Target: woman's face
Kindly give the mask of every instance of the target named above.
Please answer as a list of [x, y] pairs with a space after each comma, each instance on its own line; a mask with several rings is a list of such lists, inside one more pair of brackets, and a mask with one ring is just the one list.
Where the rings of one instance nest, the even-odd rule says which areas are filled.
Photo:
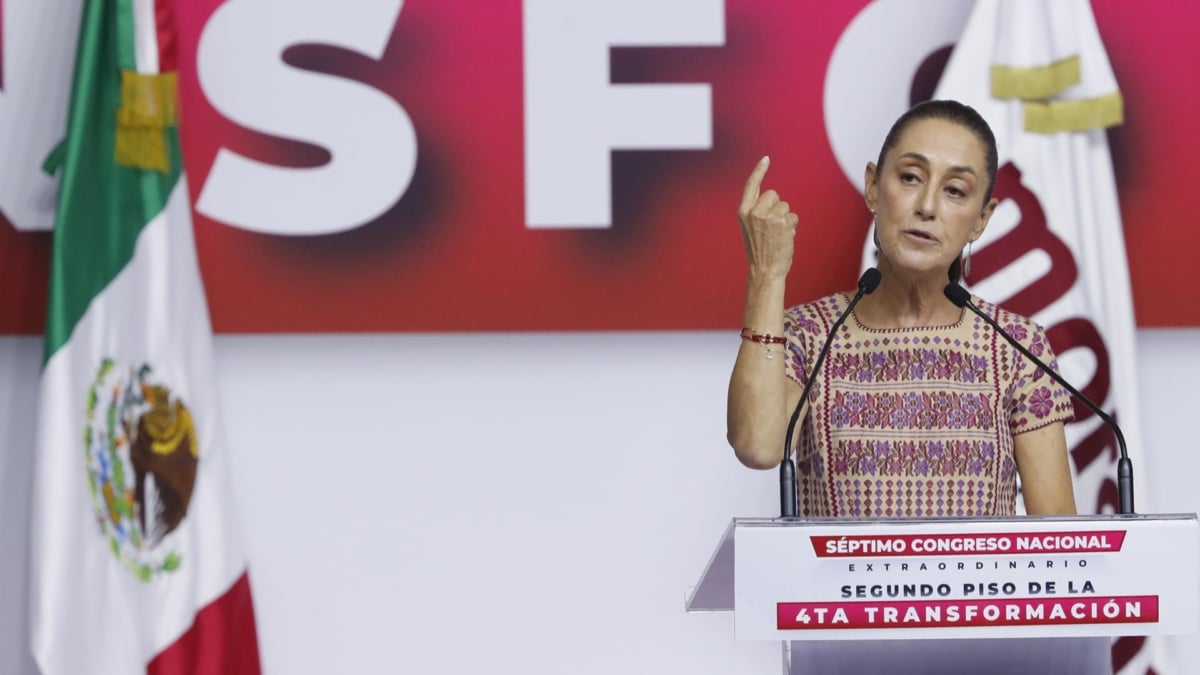
[[938, 119], [919, 119], [910, 123], [886, 155], [882, 168], [868, 164], [866, 175], [866, 201], [875, 215], [881, 257], [898, 269], [918, 275], [939, 274], [943, 277], [967, 243], [981, 235], [995, 207], [996, 200], [983, 201], [989, 181], [983, 144], [972, 131], [955, 123]]

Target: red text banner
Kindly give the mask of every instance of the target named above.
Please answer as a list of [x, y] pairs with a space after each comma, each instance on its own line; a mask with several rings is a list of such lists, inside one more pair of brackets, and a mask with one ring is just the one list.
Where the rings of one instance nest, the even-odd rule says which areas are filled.
[[1093, 553], [1120, 552], [1125, 538], [1125, 531], [1114, 530], [1110, 531], [1071, 531], [986, 534], [979, 533], [931, 534], [909, 534], [886, 536], [812, 536], [811, 540], [815, 555], [819, 558], [858, 558], [875, 557], [961, 555], [997, 555], [1002, 554], [1035, 555], [1070, 553]]
[[1032, 598], [1013, 598], [993, 600], [950, 600], [887, 602], [801, 603], [779, 602], [777, 626], [780, 630], [806, 630], [822, 628], [941, 628], [995, 626], [1092, 625], [1138, 623], [1156, 623], [1158, 619], [1158, 596], [1118, 596], [1114, 597]]

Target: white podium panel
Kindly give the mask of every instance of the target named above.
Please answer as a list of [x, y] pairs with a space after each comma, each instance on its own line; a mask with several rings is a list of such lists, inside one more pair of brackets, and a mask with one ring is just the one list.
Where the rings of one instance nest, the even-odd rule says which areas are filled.
[[689, 611], [734, 609], [737, 639], [799, 641], [1094, 637], [1197, 633], [1200, 623], [1200, 527], [1194, 514], [1141, 516], [884, 521], [736, 519], [688, 602]]

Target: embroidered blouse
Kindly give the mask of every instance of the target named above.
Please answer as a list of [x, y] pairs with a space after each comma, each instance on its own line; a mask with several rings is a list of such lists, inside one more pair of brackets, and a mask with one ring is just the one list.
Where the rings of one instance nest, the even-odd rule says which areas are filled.
[[[872, 329], [861, 324], [853, 312], [840, 328], [808, 397], [809, 409], [798, 432], [795, 450], [800, 515], [880, 518], [1009, 515], [1015, 513], [1016, 486], [1015, 435], [1073, 418], [1070, 394], [1042, 372], [973, 313], [965, 310], [954, 325], [905, 329]], [[834, 322], [849, 303], [851, 295], [840, 293], [789, 309], [785, 314], [785, 333], [788, 339], [787, 375], [802, 385]], [[1030, 320], [973, 297], [973, 302], [1034, 354], [1057, 371], [1057, 363], [1043, 329]]]

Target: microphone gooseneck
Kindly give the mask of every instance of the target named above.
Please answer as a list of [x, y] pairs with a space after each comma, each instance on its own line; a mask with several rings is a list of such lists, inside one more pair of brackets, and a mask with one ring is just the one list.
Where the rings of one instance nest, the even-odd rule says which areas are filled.
[[1112, 429], [1117, 439], [1120, 455], [1118, 462], [1118, 513], [1123, 514], [1134, 514], [1133, 470], [1123, 433], [1115, 420], [1092, 401], [1034, 355], [1005, 331], [990, 317], [972, 303], [968, 291], [956, 283], [949, 283], [944, 290], [946, 297], [958, 307], [968, 309], [981, 318], [1011, 345], [1084, 404]]
[[858, 290], [846, 308], [834, 323], [810, 372], [798, 402], [790, 418], [784, 438], [784, 453], [780, 468], [780, 485], [781, 517], [795, 517], [797, 508], [795, 466], [791, 456], [791, 439], [802, 409], [839, 328], [862, 297], [874, 291], [881, 281], [881, 273], [873, 267], [868, 269], [860, 276], [857, 286]]

